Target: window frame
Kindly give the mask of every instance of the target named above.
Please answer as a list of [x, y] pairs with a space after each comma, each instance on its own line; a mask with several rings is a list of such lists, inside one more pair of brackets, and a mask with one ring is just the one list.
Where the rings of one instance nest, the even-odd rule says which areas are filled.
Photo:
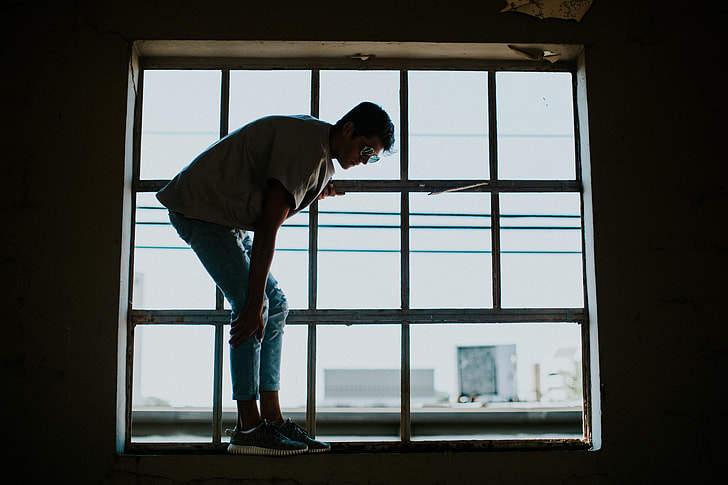
[[[366, 61], [356, 58], [268, 57], [264, 58], [139, 56], [134, 116], [133, 161], [130, 227], [132, 246], [129, 257], [129, 269], [133, 272], [136, 193], [155, 192], [166, 184], [166, 180], [140, 180], [141, 130], [141, 114], [144, 70], [153, 69], [213, 69], [222, 71], [220, 138], [228, 133], [230, 70], [268, 70], [303, 69], [311, 71], [311, 115], [318, 116], [320, 72], [327, 69], [396, 70], [400, 72], [400, 180], [337, 180], [337, 187], [346, 192], [385, 193], [400, 193], [401, 276], [402, 300], [400, 309], [382, 310], [357, 310], [317, 309], [317, 271], [311, 271], [317, 264], [318, 230], [318, 205], [315, 201], [309, 208], [309, 280], [308, 309], [290, 311], [288, 324], [307, 325], [308, 335], [306, 427], [316, 433], [316, 324], [357, 325], [390, 323], [401, 326], [401, 385], [400, 440], [393, 442], [337, 442], [336, 452], [467, 451], [489, 449], [551, 449], [582, 450], [595, 448], [594, 431], [593, 380], [596, 370], [593, 350], [596, 342], [596, 326], [589, 308], [594, 306], [595, 298], [588, 259], [591, 252], [591, 220], [584, 182], [582, 135], [585, 130], [585, 101], [580, 102], [583, 67], [573, 60], [553, 64], [529, 61], [456, 58], [436, 59], [372, 58]], [[482, 441], [412, 441], [409, 372], [410, 324], [515, 323], [524, 322], [569, 322], [581, 325], [584, 438], [580, 439], [541, 439]], [[221, 292], [216, 288], [216, 310], [140, 310], [132, 308], [130, 296], [126, 329], [126, 364], [123, 444], [125, 452], [143, 453], [165, 451], [197, 451], [223, 448], [222, 423], [222, 358], [229, 316]], [[488, 186], [473, 187], [467, 192], [486, 192], [491, 194], [493, 287], [493, 308], [469, 309], [413, 309], [409, 307], [409, 194], [434, 192], [458, 186], [471, 185], [488, 181]], [[155, 444], [131, 443], [132, 389], [134, 329], [138, 324], [171, 324], [179, 325], [212, 325], [215, 329], [215, 366], [211, 443]], [[499, 194], [505, 192], [577, 192], [581, 198], [582, 249], [584, 308], [565, 308], [503, 309], [500, 304], [500, 227]], [[489, 159], [490, 167], [489, 180], [408, 180], [408, 99], [407, 72], [416, 70], [488, 71]], [[572, 74], [576, 176], [574, 180], [497, 180], [496, 75], [498, 71], [533, 71], [568, 72]], [[133, 289], [130, 277], [129, 296]]]

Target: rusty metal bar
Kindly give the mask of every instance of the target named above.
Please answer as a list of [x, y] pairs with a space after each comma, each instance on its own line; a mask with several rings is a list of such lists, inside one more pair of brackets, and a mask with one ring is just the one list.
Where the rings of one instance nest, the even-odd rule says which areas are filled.
[[410, 443], [412, 436], [411, 409], [411, 350], [410, 327], [409, 321], [401, 323], [401, 347], [402, 351], [401, 360], [401, 402], [400, 425], [400, 438], [403, 443]]
[[[357, 325], [410, 322], [420, 324], [447, 324], [470, 323], [512, 324], [523, 323], [585, 323], [586, 313], [583, 308], [537, 308], [533, 309], [388, 309], [381, 310], [363, 309], [337, 310], [333, 309], [305, 310], [291, 310], [287, 320], [290, 325], [315, 323], [328, 324]], [[130, 317], [132, 324], [175, 324], [212, 325], [229, 323], [230, 311], [196, 310], [133, 310]]]
[[[306, 429], [311, 436], [316, 437], [316, 371], [317, 351], [316, 347], [317, 335], [316, 322], [313, 318], [307, 321], [308, 328], [307, 337], [307, 387], [306, 410]], [[314, 200], [309, 209], [309, 258], [308, 309], [314, 312], [317, 306], [318, 245], [318, 203]], [[311, 72], [311, 115], [319, 118], [320, 110], [320, 71], [314, 68]]]
[[502, 278], [501, 277], [501, 239], [500, 234], [501, 230], [500, 223], [500, 208], [499, 199], [500, 195], [497, 193], [491, 193], [491, 253], [492, 275], [492, 283], [493, 305], [494, 309], [501, 309], [502, 302], [501, 299], [502, 294], [501, 287]]
[[309, 320], [307, 328], [307, 389], [306, 412], [306, 428], [308, 432], [312, 437], [316, 436], [316, 353], [317, 330], [315, 322]]
[[[501, 308], [501, 271], [500, 216], [499, 193], [495, 191], [491, 193], [491, 252], [492, 292], [493, 306], [496, 310]], [[488, 71], [488, 84], [489, 156], [489, 161], [491, 185], [500, 185], [496, 182], [498, 179], [498, 158], [497, 135], [497, 96], [496, 73], [492, 71]]]
[[[347, 192], [393, 192], [420, 193], [440, 192], [468, 186], [473, 187], [461, 190], [461, 192], [566, 192], [581, 192], [581, 182], [573, 180], [499, 180], [463, 179], [460, 180], [337, 180], [337, 188]], [[136, 192], [156, 192], [167, 184], [169, 180], [143, 180], [137, 182], [135, 188]], [[487, 186], [482, 184], [487, 182]]]
[[[410, 373], [411, 365], [410, 329], [408, 322], [402, 322], [401, 327], [401, 383], [400, 438], [403, 443], [409, 443], [411, 439], [411, 377]], [[401, 191], [400, 202], [400, 231], [401, 239], [400, 244], [401, 266], [401, 309], [407, 311], [410, 307], [410, 226], [409, 222], [410, 208], [409, 193]], [[409, 118], [408, 99], [408, 73], [405, 69], [400, 74], [400, 181], [407, 181], [409, 169], [408, 130]]]
[[[230, 69], [223, 69], [221, 73], [221, 88], [220, 111], [220, 124], [219, 137], [221, 138], [225, 137], [229, 133], [230, 85]], [[215, 306], [216, 310], [224, 310], [224, 296], [221, 290], [215, 285]]]
[[[212, 428], [212, 437], [213, 443], [221, 443], [222, 439], [222, 418], [223, 360], [225, 340], [225, 328], [223, 323], [215, 324], [214, 343], [213, 386], [213, 405]], [[222, 138], [228, 135], [229, 129], [230, 75], [230, 69], [222, 69], [221, 74], [220, 117], [220, 122], [219, 137]], [[215, 306], [216, 310], [224, 310], [224, 296], [219, 287], [215, 286]]]
[[222, 409], [223, 367], [223, 356], [225, 341], [225, 329], [224, 324], [215, 324], [214, 340], [213, 389], [213, 404], [212, 427], [212, 435], [213, 443], [220, 443], [222, 438], [222, 419], [223, 413]]

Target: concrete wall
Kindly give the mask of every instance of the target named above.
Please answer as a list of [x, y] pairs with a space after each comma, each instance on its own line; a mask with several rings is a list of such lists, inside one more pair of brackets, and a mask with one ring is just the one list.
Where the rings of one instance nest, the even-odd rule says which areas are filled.
[[[654, 10], [636, 2], [597, 0], [581, 23], [499, 12], [506, 2], [495, 0], [329, 2], [315, 1], [76, 1], [60, 0], [53, 2], [8, 1], [1, 5], [3, 86], [2, 227], [0, 237], [4, 289], [2, 299], [3, 438], [9, 445], [2, 455], [2, 471], [21, 482], [120, 483], [221, 483], [229, 478], [245, 484], [388, 483], [656, 483], [668, 478], [685, 483], [705, 483], [715, 475], [726, 414], [714, 400], [721, 386], [717, 370], [726, 357], [725, 332], [718, 302], [725, 285], [726, 242], [716, 234], [726, 203], [723, 154], [716, 156], [720, 77], [715, 72], [719, 12], [698, 10], [697, 3], [673, 2]], [[128, 68], [131, 42], [140, 39], [343, 40], [455, 42], [544, 42], [585, 44], [595, 227], [596, 272], [599, 306], [603, 441], [598, 452], [495, 452], [452, 454], [391, 455], [383, 454], [305, 456], [279, 460], [222, 456], [119, 457], [116, 453], [117, 349], [122, 259]]]

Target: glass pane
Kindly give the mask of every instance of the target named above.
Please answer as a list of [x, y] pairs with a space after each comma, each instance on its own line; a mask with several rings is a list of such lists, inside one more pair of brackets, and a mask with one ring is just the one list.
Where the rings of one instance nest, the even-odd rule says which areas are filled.
[[132, 441], [210, 442], [212, 438], [212, 414], [214, 327], [205, 325], [139, 325], [135, 327], [134, 345], [133, 382]]
[[582, 244], [579, 194], [573, 193], [551, 194], [500, 194], [501, 227], [502, 307], [583, 307], [583, 287]]
[[409, 71], [408, 76], [409, 102], [409, 179], [489, 179], [487, 83], [487, 72], [427, 72]]
[[401, 331], [399, 325], [317, 325], [317, 437], [331, 441], [398, 440], [399, 434], [401, 399], [400, 395], [401, 371]]
[[133, 308], [141, 309], [215, 309], [215, 284], [191, 249], [178, 235], [176, 231], [170, 224], [167, 209], [160, 205], [153, 193], [139, 193], [137, 197], [135, 236]]
[[489, 324], [411, 325], [411, 389], [412, 435], [416, 440], [468, 439], [582, 438], [581, 338], [580, 327], [576, 324], [524, 324]]
[[276, 250], [272, 265], [271, 271], [285, 294], [291, 309], [304, 309], [308, 307], [309, 251], [308, 253], [309, 237], [308, 227], [309, 221], [309, 213], [306, 209], [287, 220], [279, 230], [276, 242]]
[[311, 71], [277, 70], [275, 71], [231, 71], [230, 78], [230, 116], [229, 127], [231, 131], [259, 118], [271, 115], [293, 115], [310, 114]]
[[400, 194], [376, 194], [350, 193], [345, 196], [325, 199], [319, 206], [318, 308], [397, 308], [401, 307], [400, 276]]
[[145, 70], [144, 75], [144, 99], [142, 120], [141, 149], [141, 179], [169, 179], [186, 166], [200, 153], [219, 138], [221, 76], [220, 71], [209, 71]]
[[410, 194], [410, 275], [410, 307], [415, 308], [459, 308], [492, 307], [492, 282], [490, 194], [449, 193], [437, 195]]
[[571, 77], [571, 73], [523, 72], [500, 72], [496, 74], [497, 92], [497, 117], [498, 175], [499, 179], [575, 179], [575, 145]]
[[320, 71], [320, 118], [334, 124], [355, 106], [364, 101], [370, 101], [382, 107], [389, 115], [395, 127], [395, 146], [391, 155], [384, 153], [383, 159], [374, 164], [362, 165], [344, 171], [336, 161], [333, 161], [337, 170], [334, 178], [341, 179], [398, 179], [400, 174], [399, 156], [396, 151], [399, 144], [399, 71]]
[[[308, 330], [306, 325], [286, 325], [284, 333], [284, 344], [281, 362], [281, 382], [279, 394], [280, 403], [284, 416], [296, 420], [301, 424], [305, 423], [305, 413], [307, 393], [307, 334]], [[230, 366], [230, 346], [226, 343], [229, 338], [230, 326], [225, 325], [225, 340], [223, 360], [223, 407], [225, 419], [224, 427], [231, 428], [235, 425], [235, 419], [237, 411], [237, 404], [232, 398], [232, 380]]]

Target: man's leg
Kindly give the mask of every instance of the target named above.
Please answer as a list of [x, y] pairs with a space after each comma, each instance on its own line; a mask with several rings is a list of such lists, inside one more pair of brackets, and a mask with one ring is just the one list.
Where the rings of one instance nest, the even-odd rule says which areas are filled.
[[[254, 334], [235, 349], [231, 349], [231, 369], [233, 384], [233, 397], [238, 403], [238, 430], [231, 432], [231, 441], [227, 452], [234, 454], [277, 455], [287, 455], [305, 452], [308, 448], [306, 444], [289, 439], [273, 424], [261, 424], [261, 417], [257, 405], [260, 377], [260, 357], [261, 345]], [[230, 303], [234, 320], [246, 302], [249, 282], [249, 254], [246, 250], [240, 232], [226, 227], [186, 218], [180, 214], [170, 213], [170, 220], [182, 238], [189, 244]], [[266, 297], [263, 318], [267, 319], [268, 302]]]
[[237, 400], [237, 422], [236, 424], [238, 429], [243, 431], [252, 429], [258, 426], [262, 421], [258, 408], [257, 401], [255, 400]]
[[266, 421], [280, 425], [284, 422], [280, 406], [279, 397], [279, 391], [261, 391], [260, 408], [260, 414]]
[[269, 306], [263, 342], [261, 343], [260, 372], [261, 406], [260, 410], [262, 418], [270, 422], [278, 424], [283, 423], [283, 417], [280, 408], [279, 398], [280, 382], [280, 373], [283, 338], [285, 323], [288, 313], [288, 305], [284, 294], [279, 287], [277, 282], [273, 276], [269, 273], [266, 290], [266, 295]]
[[[257, 419], [259, 423], [263, 419], [272, 423], [281, 424], [283, 420], [279, 402], [280, 372], [282, 341], [286, 318], [288, 314], [288, 306], [286, 298], [272, 274], [269, 274], [266, 284], [266, 303], [263, 316], [265, 325], [264, 337], [259, 350], [260, 359], [257, 366], [259, 370], [260, 396], [260, 413], [258, 414], [258, 408], [250, 405], [248, 401], [238, 401], [239, 425], [246, 422], [250, 423]], [[246, 232], [241, 241], [243, 247], [249, 255], [252, 251], [252, 240]], [[249, 426], [241, 429], [249, 429]]]
[[[193, 219], [186, 218], [180, 214], [170, 213], [170, 219], [180, 236], [191, 246], [206, 269], [232, 306], [233, 320], [242, 309], [246, 301], [249, 281], [249, 248], [243, 242], [240, 231], [222, 226]], [[260, 344], [254, 335], [236, 348], [231, 350], [231, 371], [233, 383], [233, 399], [240, 401], [238, 407], [239, 411], [238, 422], [240, 429], [249, 429], [258, 425], [261, 421], [257, 406], [259, 387], [260, 357]]]

